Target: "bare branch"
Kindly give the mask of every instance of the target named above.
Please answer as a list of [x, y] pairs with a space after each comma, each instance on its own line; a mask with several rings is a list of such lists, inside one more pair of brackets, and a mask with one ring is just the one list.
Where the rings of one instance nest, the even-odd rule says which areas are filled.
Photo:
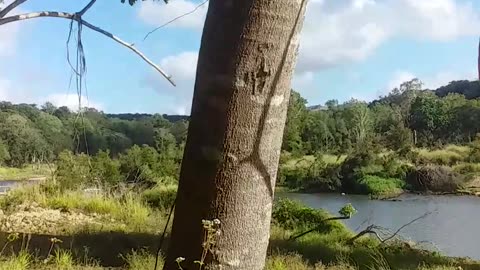
[[373, 234], [379, 239], [382, 244], [392, 239], [397, 236], [400, 232], [402, 230], [406, 227], [421, 219], [422, 219], [433, 213], [434, 212], [427, 212], [422, 215], [405, 224], [399, 228], [392, 234], [388, 237], [384, 239], [381, 238], [379, 234], [374, 230], [378, 230], [383, 228], [380, 227], [375, 225], [370, 225], [364, 230], [363, 230], [349, 240], [348, 243], [352, 243], [359, 238], [366, 234]]
[[6, 16], [9, 12], [17, 7], [27, 1], [28, 0], [16, 0], [9, 5], [4, 8], [5, 9], [0, 10], [0, 19]]
[[97, 0], [91, 0], [81, 11], [76, 14], [79, 16], [83, 16], [93, 5], [96, 1]]
[[108, 37], [112, 39], [123, 46], [131, 50], [140, 57], [146, 62], [160, 73], [174, 86], [176, 86], [174, 82], [169, 75], [168, 75], [157, 65], [136, 48], [112, 34], [100, 28], [89, 23], [76, 14], [62, 12], [50, 11], [43, 11], [41, 12], [35, 12], [17, 15], [7, 17], [0, 19], [0, 25], [25, 20], [44, 17], [59, 18], [74, 20], [91, 29]]
[[383, 242], [385, 242], [395, 237], [401, 230], [417, 221], [424, 218], [433, 213], [434, 212], [427, 212], [422, 215], [414, 219], [406, 224], [405, 224], [398, 229], [389, 237], [383, 240]]
[[147, 33], [145, 37], [144, 36], [143, 41], [145, 41], [150, 35], [151, 34], [164, 27], [172, 23], [181, 18], [191, 14], [197, 11], [197, 10], [208, 2], [208, 0], [205, 0], [205, 1], [196, 6], [194, 9], [186, 13], [176, 17], [169, 21], [157, 27], [151, 31]]

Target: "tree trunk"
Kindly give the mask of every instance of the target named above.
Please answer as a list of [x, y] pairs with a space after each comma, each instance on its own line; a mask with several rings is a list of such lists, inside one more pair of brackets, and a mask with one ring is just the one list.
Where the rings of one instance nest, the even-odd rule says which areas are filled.
[[203, 33], [198, 63], [189, 131], [182, 165], [171, 239], [164, 269], [177, 270], [176, 258], [183, 256], [186, 260], [181, 264], [184, 269], [199, 269], [193, 261], [201, 258], [203, 237], [202, 219], [219, 219], [221, 233], [216, 239], [216, 245], [207, 257], [207, 269], [238, 269], [263, 270], [268, 242], [274, 189], [290, 91], [290, 87], [307, 0], [210, 0], [209, 8]]

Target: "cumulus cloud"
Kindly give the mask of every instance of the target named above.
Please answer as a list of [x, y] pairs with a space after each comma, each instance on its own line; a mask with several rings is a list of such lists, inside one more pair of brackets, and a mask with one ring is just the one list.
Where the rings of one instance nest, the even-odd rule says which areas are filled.
[[[20, 23], [10, 23], [12, 24], [7, 24], [0, 26], [0, 57], [10, 56], [14, 54], [16, 46], [20, 32]], [[0, 9], [5, 6], [11, 3], [13, 0], [7, 0], [2, 4], [0, 4]], [[9, 15], [19, 14], [20, 10], [18, 9], [10, 11]]]
[[[315, 71], [341, 64], [364, 60], [375, 51], [378, 47], [391, 38], [402, 37], [424, 40], [447, 41], [460, 37], [480, 34], [480, 16], [474, 9], [470, 2], [458, 0], [344, 0], [336, 1], [312, 0], [309, 4], [302, 34], [299, 59], [297, 67], [297, 72]], [[176, 0], [167, 5], [153, 1], [146, 1], [142, 3], [138, 13], [139, 17], [149, 25], [159, 25], [177, 16], [193, 10], [199, 3], [185, 0]], [[176, 27], [202, 29], [207, 8], [205, 4], [196, 12], [178, 20], [170, 26]]]
[[160, 95], [172, 100], [171, 105], [165, 109], [169, 113], [186, 115], [190, 113], [196, 69], [198, 58], [198, 52], [191, 51], [188, 51], [177, 54], [168, 56], [160, 60], [160, 63], [163, 68], [168, 71], [175, 81], [178, 87], [172, 88], [164, 78], [155, 73], [150, 73], [144, 78], [142, 82], [144, 86], [153, 89]]
[[353, 0], [343, 1], [312, 1], [307, 11], [302, 38], [299, 58], [298, 71], [317, 70], [339, 64], [362, 60], [369, 56], [373, 51], [390, 38], [403, 37], [427, 40], [447, 41], [463, 36], [476, 35], [480, 33], [480, 18], [470, 3], [456, 0]]
[[[50, 102], [58, 107], [62, 106], [66, 106], [73, 111], [77, 111], [79, 107], [79, 99], [77, 94], [69, 94], [55, 93], [44, 96], [40, 95], [40, 96], [30, 90], [27, 90], [23, 87], [19, 85], [14, 84], [9, 80], [0, 77], [0, 101], [8, 101], [14, 103], [26, 103], [42, 105], [46, 102]], [[82, 107], [92, 107], [102, 111], [103, 105], [100, 103], [91, 100], [83, 94], [81, 97], [81, 103]]]
[[[153, 26], [159, 26], [177, 17], [192, 11], [200, 4], [186, 0], [175, 0], [166, 5], [163, 1], [142, 1], [140, 8], [138, 11], [138, 16], [146, 23]], [[201, 29], [203, 26], [207, 10], [207, 5], [201, 5], [195, 12], [175, 21], [166, 27], [190, 28], [197, 29]]]
[[56, 93], [45, 96], [47, 97], [41, 97], [37, 99], [39, 104], [42, 104], [48, 101], [58, 107], [63, 106], [67, 106], [70, 110], [77, 111], [79, 108], [79, 104], [82, 107], [86, 107], [95, 108], [99, 110], [103, 110], [103, 105], [100, 103], [91, 100], [87, 97], [85, 95], [81, 95], [80, 100], [78, 94], [67, 94]]
[[423, 83], [423, 88], [428, 89], [436, 89], [449, 83], [456, 80], [475, 80], [476, 72], [463, 72], [441, 71], [431, 75], [422, 77], [418, 76], [411, 72], [407, 71], [396, 71], [393, 75], [389, 82], [386, 85], [385, 91], [380, 94], [387, 94], [391, 90], [395, 88], [400, 86], [404, 82], [409, 81], [415, 78], [420, 79]]

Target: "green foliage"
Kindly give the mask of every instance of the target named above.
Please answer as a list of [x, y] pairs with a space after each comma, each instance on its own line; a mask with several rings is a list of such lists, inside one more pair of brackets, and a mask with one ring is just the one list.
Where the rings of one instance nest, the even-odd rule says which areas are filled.
[[149, 206], [166, 210], [170, 208], [173, 204], [176, 198], [177, 186], [175, 185], [167, 185], [159, 184], [154, 187], [146, 190], [142, 192], [142, 198]]
[[349, 203], [344, 206], [339, 210], [339, 214], [344, 217], [348, 217], [351, 218], [355, 213], [356, 215], [357, 211], [353, 206], [353, 205]]
[[57, 165], [55, 176], [58, 182], [59, 186], [63, 189], [72, 189], [77, 188], [84, 185], [93, 183], [94, 179], [91, 172], [91, 168], [90, 157], [84, 154], [75, 155], [70, 151], [64, 151], [60, 153], [56, 163]]
[[0, 166], [9, 160], [10, 160], [10, 155], [8, 150], [8, 146], [0, 139]]
[[135, 145], [124, 154], [120, 156], [120, 171], [125, 177], [127, 181], [146, 185], [147, 186], [152, 186], [159, 182], [167, 176], [177, 176], [174, 174], [177, 169], [177, 164], [172, 164], [171, 159], [164, 159], [154, 148], [145, 145], [141, 147]]
[[393, 195], [401, 193], [405, 187], [405, 183], [402, 179], [388, 178], [384, 178], [377, 176], [370, 175], [366, 175], [361, 179], [360, 183], [360, 187], [365, 194], [369, 194], [377, 196], [382, 195]]
[[[324, 222], [326, 221], [324, 220], [332, 216], [329, 213], [323, 210], [318, 210], [310, 208], [298, 202], [287, 199], [281, 199], [275, 205], [272, 213], [273, 223], [285, 229], [292, 230], [301, 230], [310, 229], [314, 227], [320, 226], [318, 229], [319, 232], [324, 232], [338, 230], [343, 230], [346, 228], [342, 223], [333, 221]], [[351, 209], [347, 209], [349, 212]]]
[[114, 160], [110, 158], [109, 151], [101, 151], [93, 158], [92, 163], [92, 171], [93, 177], [99, 181], [108, 185], [115, 185], [122, 181], [122, 177], [120, 173], [120, 164], [118, 160]]

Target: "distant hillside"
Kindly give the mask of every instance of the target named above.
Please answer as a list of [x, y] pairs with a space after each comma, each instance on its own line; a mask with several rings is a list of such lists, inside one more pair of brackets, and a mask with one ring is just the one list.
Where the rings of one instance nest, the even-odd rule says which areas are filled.
[[479, 98], [480, 96], [480, 85], [479, 81], [478, 81], [459, 80], [461, 81], [453, 81], [448, 84], [448, 85], [438, 88], [435, 92], [437, 96], [442, 97], [446, 96], [450, 93], [455, 93], [464, 95], [466, 99], [472, 99]]
[[307, 110], [314, 111], [327, 110], [328, 108], [327, 106], [321, 105], [312, 105], [314, 106], [309, 106], [308, 105]]
[[[137, 120], [145, 118], [148, 118], [153, 116], [153, 114], [139, 113], [121, 113], [119, 114], [107, 114], [105, 115], [109, 118], [116, 118], [130, 121]], [[181, 115], [171, 115], [163, 114], [162, 116], [167, 120], [171, 122], [176, 122], [182, 120], [189, 120], [189, 116]]]

